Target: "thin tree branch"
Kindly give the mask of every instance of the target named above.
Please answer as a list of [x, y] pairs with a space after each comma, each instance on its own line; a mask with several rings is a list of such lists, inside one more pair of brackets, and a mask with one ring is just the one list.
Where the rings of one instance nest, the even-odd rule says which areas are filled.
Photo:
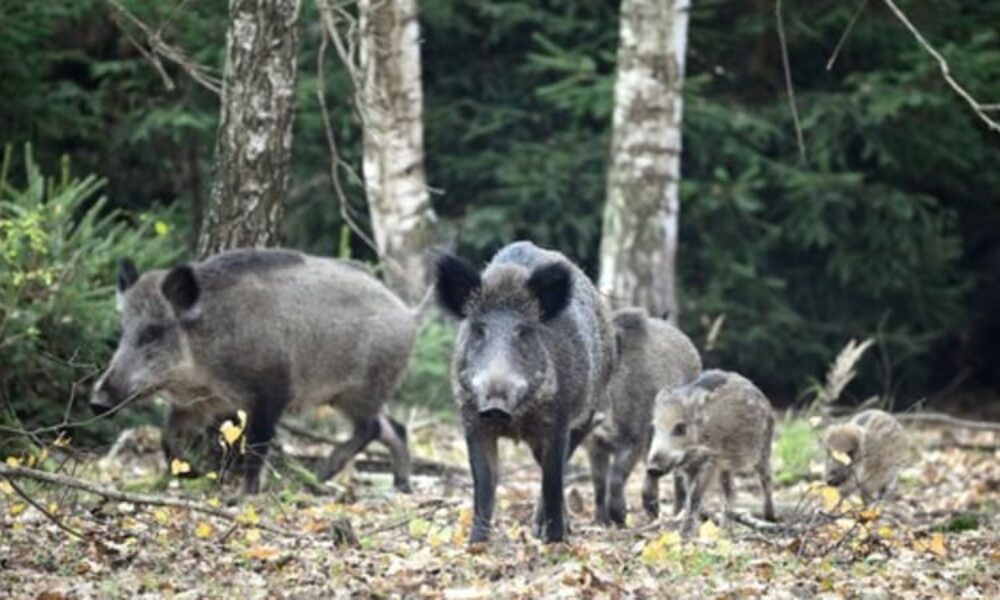
[[[217, 95], [221, 94], [221, 79], [214, 75], [209, 68], [195, 62], [181, 51], [163, 41], [161, 34], [162, 30], [171, 22], [175, 15], [172, 14], [159, 30], [155, 30], [126, 9], [118, 0], [104, 0], [112, 9], [115, 20], [122, 29], [126, 31], [126, 35], [141, 54], [149, 60], [160, 74], [168, 90], [173, 90], [173, 83], [160, 62], [158, 57], [162, 56], [180, 67], [196, 82], [206, 89]], [[149, 48], [144, 48], [124, 27], [126, 21], [141, 31]]]
[[930, 44], [892, 0], [883, 0], [886, 5], [894, 14], [899, 21], [904, 25], [923, 48], [929, 54], [937, 61], [943, 77], [949, 85], [960, 97], [964, 99], [980, 119], [993, 131], [1000, 133], [1000, 124], [987, 116], [982, 105], [974, 98], [952, 77], [949, 65], [944, 57], [934, 48]]
[[865, 8], [867, 7], [869, 0], [863, 0], [861, 4], [852, 17], [837, 43], [826, 65], [826, 70], [831, 71], [843, 46]]
[[[235, 510], [213, 507], [205, 504], [177, 498], [125, 492], [112, 488], [101, 486], [90, 482], [65, 475], [21, 467], [13, 467], [0, 463], [0, 475], [13, 483], [14, 479], [30, 479], [63, 487], [75, 489], [97, 495], [109, 500], [144, 505], [180, 508], [236, 522], [240, 514]], [[256, 528], [290, 538], [307, 539], [306, 535], [261, 521], [254, 525]]]
[[795, 130], [797, 143], [801, 161], [804, 165], [807, 161], [806, 149], [800, 119], [795, 98], [788, 53], [782, 13], [782, 0], [776, 0], [775, 5], [775, 14], [784, 71], [785, 83], [788, 96], [788, 100]]
[[74, 537], [82, 539], [84, 537], [82, 533], [64, 523], [48, 510], [24, 491], [11, 477], [7, 479], [12, 488], [19, 496], [36, 509], [58, 527], [70, 535]]
[[925, 423], [983, 431], [1000, 431], [1000, 423], [985, 421], [977, 421], [958, 418], [943, 413], [921, 412], [919, 413], [899, 413], [894, 415], [900, 422], [919, 423]]

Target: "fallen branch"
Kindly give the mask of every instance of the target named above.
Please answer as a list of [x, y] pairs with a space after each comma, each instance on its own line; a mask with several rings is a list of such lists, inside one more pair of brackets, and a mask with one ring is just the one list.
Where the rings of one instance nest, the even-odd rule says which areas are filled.
[[[236, 522], [240, 514], [238, 511], [209, 505], [173, 497], [125, 492], [65, 475], [20, 467], [12, 467], [0, 463], [0, 475], [12, 483], [17, 479], [28, 479], [82, 491], [111, 500], [141, 505], [180, 508]], [[308, 539], [309, 536], [261, 521], [253, 526], [259, 529], [283, 536], [298, 539]]]
[[67, 525], [24, 491], [13, 479], [8, 478], [11, 488], [23, 499], [37, 510], [58, 527], [73, 537], [80, 539], [84, 537], [82, 533]]
[[934, 424], [983, 431], [1000, 431], [1000, 423], [985, 421], [977, 421], [953, 417], [944, 413], [924, 412], [917, 413], [900, 413], [893, 415], [901, 422]]

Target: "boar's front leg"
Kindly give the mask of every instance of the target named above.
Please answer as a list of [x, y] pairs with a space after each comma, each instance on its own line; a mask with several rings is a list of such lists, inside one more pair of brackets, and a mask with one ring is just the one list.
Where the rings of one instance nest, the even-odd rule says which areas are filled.
[[566, 528], [564, 497], [564, 474], [569, 446], [569, 434], [565, 427], [555, 427], [556, 432], [547, 443], [543, 442], [540, 446], [533, 446], [533, 452], [542, 469], [542, 490], [540, 508], [536, 512], [536, 534], [540, 534], [546, 544], [565, 540]]
[[494, 507], [495, 493], [497, 482], [497, 436], [493, 432], [474, 427], [469, 427], [466, 432], [466, 440], [474, 488], [474, 517], [469, 539], [470, 543], [484, 542], [488, 539]]
[[262, 386], [251, 407], [246, 435], [247, 448], [244, 463], [244, 493], [248, 495], [256, 494], [259, 490], [260, 482], [260, 474], [282, 413], [289, 400], [287, 386], [273, 385], [275, 381], [270, 381], [268, 385]]
[[[168, 410], [163, 427], [161, 439], [161, 444], [169, 473], [174, 459], [185, 460], [184, 446], [188, 438], [196, 431], [200, 430], [206, 424], [200, 412], [193, 410], [188, 410], [172, 405]], [[190, 471], [181, 475], [183, 477], [199, 477], [196, 467], [192, 463]]]

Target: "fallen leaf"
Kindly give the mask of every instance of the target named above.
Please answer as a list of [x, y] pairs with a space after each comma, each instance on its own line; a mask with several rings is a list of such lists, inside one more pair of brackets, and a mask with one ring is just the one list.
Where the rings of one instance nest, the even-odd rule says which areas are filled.
[[170, 467], [170, 471], [173, 476], [176, 476], [192, 472], [191, 471], [191, 465], [187, 462], [180, 459], [174, 458], [171, 462]]
[[429, 521], [418, 517], [411, 520], [408, 525], [408, 531], [410, 536], [414, 538], [423, 538], [427, 533], [430, 527]]
[[249, 543], [253, 544], [257, 543], [261, 539], [261, 535], [260, 530], [253, 528], [246, 531], [245, 540]]
[[246, 554], [249, 558], [261, 560], [270, 560], [278, 556], [280, 551], [277, 548], [266, 546], [255, 545], [247, 550]]
[[703, 522], [699, 527], [698, 534], [698, 539], [705, 541], [715, 541], [719, 540], [721, 531], [711, 520]]
[[244, 525], [256, 525], [260, 519], [253, 506], [248, 503], [236, 518], [237, 523]]
[[15, 493], [12, 486], [7, 480], [2, 480], [4, 481], [0, 481], [0, 493], [7, 495], [11, 495]]
[[15, 468], [19, 467], [21, 463], [20, 459], [14, 456], [8, 456], [5, 460], [5, 464], [11, 468]]
[[8, 511], [10, 515], [15, 517], [23, 513], [27, 506], [23, 503], [12, 503], [9, 507]]
[[169, 519], [168, 514], [162, 509], [158, 509], [153, 512], [153, 518], [157, 523], [162, 524], [166, 524]]
[[213, 531], [213, 527], [208, 523], [203, 521], [199, 522], [194, 531], [196, 537], [203, 539], [207, 538], [212, 535]]

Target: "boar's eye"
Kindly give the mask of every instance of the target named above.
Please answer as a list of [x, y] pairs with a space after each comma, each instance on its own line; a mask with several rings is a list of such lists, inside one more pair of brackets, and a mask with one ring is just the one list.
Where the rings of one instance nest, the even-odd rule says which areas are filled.
[[141, 347], [146, 346], [160, 340], [163, 336], [166, 330], [166, 329], [163, 325], [153, 324], [145, 327], [141, 330], [137, 339], [137, 345]]
[[486, 332], [486, 328], [484, 324], [480, 321], [474, 321], [470, 323], [470, 334], [473, 340], [479, 341], [485, 338]]
[[680, 422], [675, 425], [671, 431], [671, 435], [677, 437], [681, 437], [686, 435], [686, 423]]
[[530, 340], [534, 330], [533, 328], [527, 325], [520, 325], [515, 328], [515, 333], [516, 337], [519, 342], [526, 342]]

